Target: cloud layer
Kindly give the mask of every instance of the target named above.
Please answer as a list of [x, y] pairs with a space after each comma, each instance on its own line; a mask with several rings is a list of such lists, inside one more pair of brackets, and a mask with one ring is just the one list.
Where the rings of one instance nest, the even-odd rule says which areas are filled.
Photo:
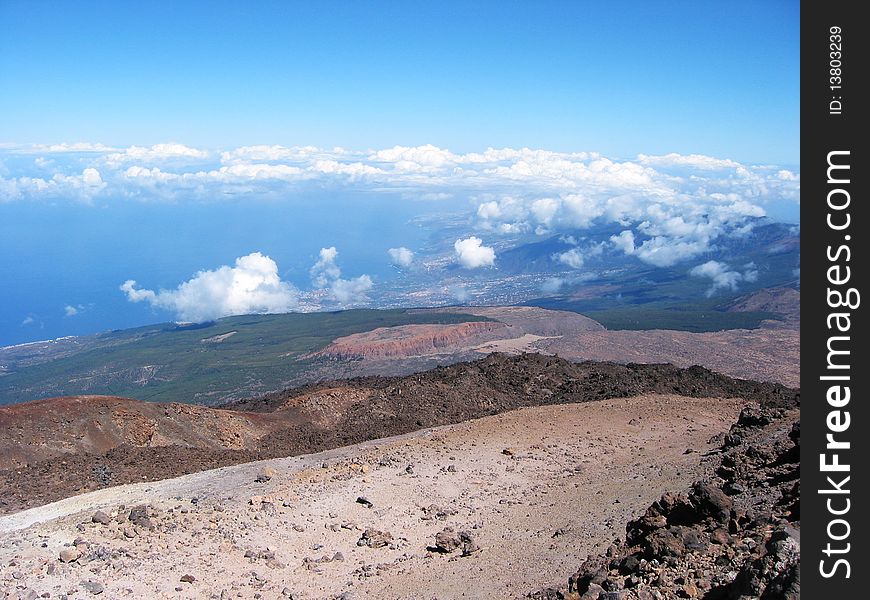
[[[203, 150], [176, 143], [113, 148], [97, 144], [80, 143], [45, 146], [6, 146], [0, 149], [0, 161], [17, 166], [0, 171], [0, 201], [61, 200], [87, 202], [133, 199], [152, 201], [216, 200], [224, 197], [279, 198], [313, 189], [343, 188], [395, 195], [397, 202], [413, 198], [470, 198], [477, 235], [549, 234], [576, 231], [603, 224], [616, 224], [624, 231], [612, 240], [612, 248], [656, 266], [669, 266], [697, 257], [714, 248], [719, 237], [744, 235], [754, 219], [768, 214], [767, 206], [793, 202], [795, 216], [800, 196], [800, 174], [777, 166], [743, 164], [731, 159], [692, 154], [639, 155], [630, 160], [617, 160], [592, 152], [561, 153], [538, 149], [490, 148], [483, 152], [459, 154], [431, 145], [356, 151], [340, 148], [249, 146], [220, 151]], [[410, 265], [406, 249], [396, 248], [390, 259], [399, 266]]]

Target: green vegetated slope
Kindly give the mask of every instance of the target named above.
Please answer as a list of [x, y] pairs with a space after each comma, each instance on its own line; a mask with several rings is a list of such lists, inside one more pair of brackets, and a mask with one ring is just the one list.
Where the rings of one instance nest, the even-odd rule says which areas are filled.
[[[381, 327], [411, 324], [453, 323], [487, 320], [473, 315], [401, 310], [351, 310], [342, 312], [229, 317], [209, 324], [183, 327], [171, 323], [101, 334], [90, 337], [79, 352], [12, 370], [0, 378], [0, 404], [16, 403], [44, 397], [79, 394], [109, 394], [154, 401], [213, 403], [279, 389], [287, 383], [315, 378], [316, 361], [300, 357], [324, 347], [336, 338]], [[220, 341], [202, 341], [234, 332]]]

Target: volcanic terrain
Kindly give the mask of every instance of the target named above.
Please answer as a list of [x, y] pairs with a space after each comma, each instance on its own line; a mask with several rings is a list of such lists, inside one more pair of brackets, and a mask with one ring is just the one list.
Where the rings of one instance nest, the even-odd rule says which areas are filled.
[[554, 355], [492, 353], [483, 358], [402, 377], [373, 376], [317, 383], [216, 408], [144, 402], [105, 396], [60, 397], [0, 408], [0, 454], [11, 458], [0, 478], [0, 589], [9, 598], [216, 598], [376, 599], [533, 597], [551, 599], [750, 598], [795, 589], [799, 535], [795, 480], [799, 391], [774, 383], [735, 379], [695, 366], [686, 369], [664, 364], [574, 363]]

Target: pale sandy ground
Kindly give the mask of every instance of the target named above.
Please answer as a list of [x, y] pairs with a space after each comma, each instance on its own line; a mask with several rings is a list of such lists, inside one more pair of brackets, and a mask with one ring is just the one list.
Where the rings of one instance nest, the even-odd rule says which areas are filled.
[[[561, 580], [574, 571], [585, 554], [600, 551], [624, 533], [624, 524], [667, 490], [682, 490], [709, 468], [712, 460], [703, 457], [713, 435], [727, 430], [745, 403], [741, 400], [693, 399], [674, 396], [645, 396], [628, 399], [523, 409], [497, 416], [314, 455], [234, 466], [156, 483], [120, 486], [0, 518], [0, 597], [103, 598], [336, 598], [510, 598]], [[470, 531], [481, 550], [468, 556], [436, 554], [426, 550], [445, 526]], [[160, 511], [154, 531], [133, 527], [123, 519], [132, 505], [148, 502]], [[380, 549], [356, 545], [367, 527], [392, 533], [393, 543]], [[78, 538], [90, 543], [80, 560], [67, 564], [58, 560], [59, 552]], [[427, 519], [423, 509], [434, 504], [457, 512], [442, 519]], [[114, 517], [109, 526], [90, 522], [99, 507]], [[254, 481], [266, 464], [275, 472], [265, 484]], [[105, 591], [95, 596], [83, 582], [98, 582]], [[264, 507], [251, 497], [269, 495], [274, 503]], [[244, 556], [269, 549], [275, 558]], [[356, 502], [360, 495], [371, 500], [372, 509]], [[179, 581], [187, 573], [196, 579], [191, 584]], [[339, 552], [344, 560], [330, 560]]]

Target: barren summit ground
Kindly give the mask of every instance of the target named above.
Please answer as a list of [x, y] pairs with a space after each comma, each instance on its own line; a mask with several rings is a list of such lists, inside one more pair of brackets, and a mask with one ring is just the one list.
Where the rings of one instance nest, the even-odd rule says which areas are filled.
[[[158, 482], [114, 487], [0, 518], [0, 588], [12, 597], [48, 593], [53, 597], [91, 598], [96, 589], [108, 598], [506, 598], [559, 582], [577, 567], [577, 556], [600, 551], [624, 533], [624, 523], [669, 489], [682, 489], [711, 468], [705, 452], [715, 445], [710, 439], [727, 430], [747, 401], [643, 394], [637, 397], [557, 406], [528, 407], [498, 415], [317, 454], [235, 466]], [[444, 528], [467, 532], [473, 544], [446, 554], [430, 550]], [[449, 546], [450, 533], [439, 540]]]

